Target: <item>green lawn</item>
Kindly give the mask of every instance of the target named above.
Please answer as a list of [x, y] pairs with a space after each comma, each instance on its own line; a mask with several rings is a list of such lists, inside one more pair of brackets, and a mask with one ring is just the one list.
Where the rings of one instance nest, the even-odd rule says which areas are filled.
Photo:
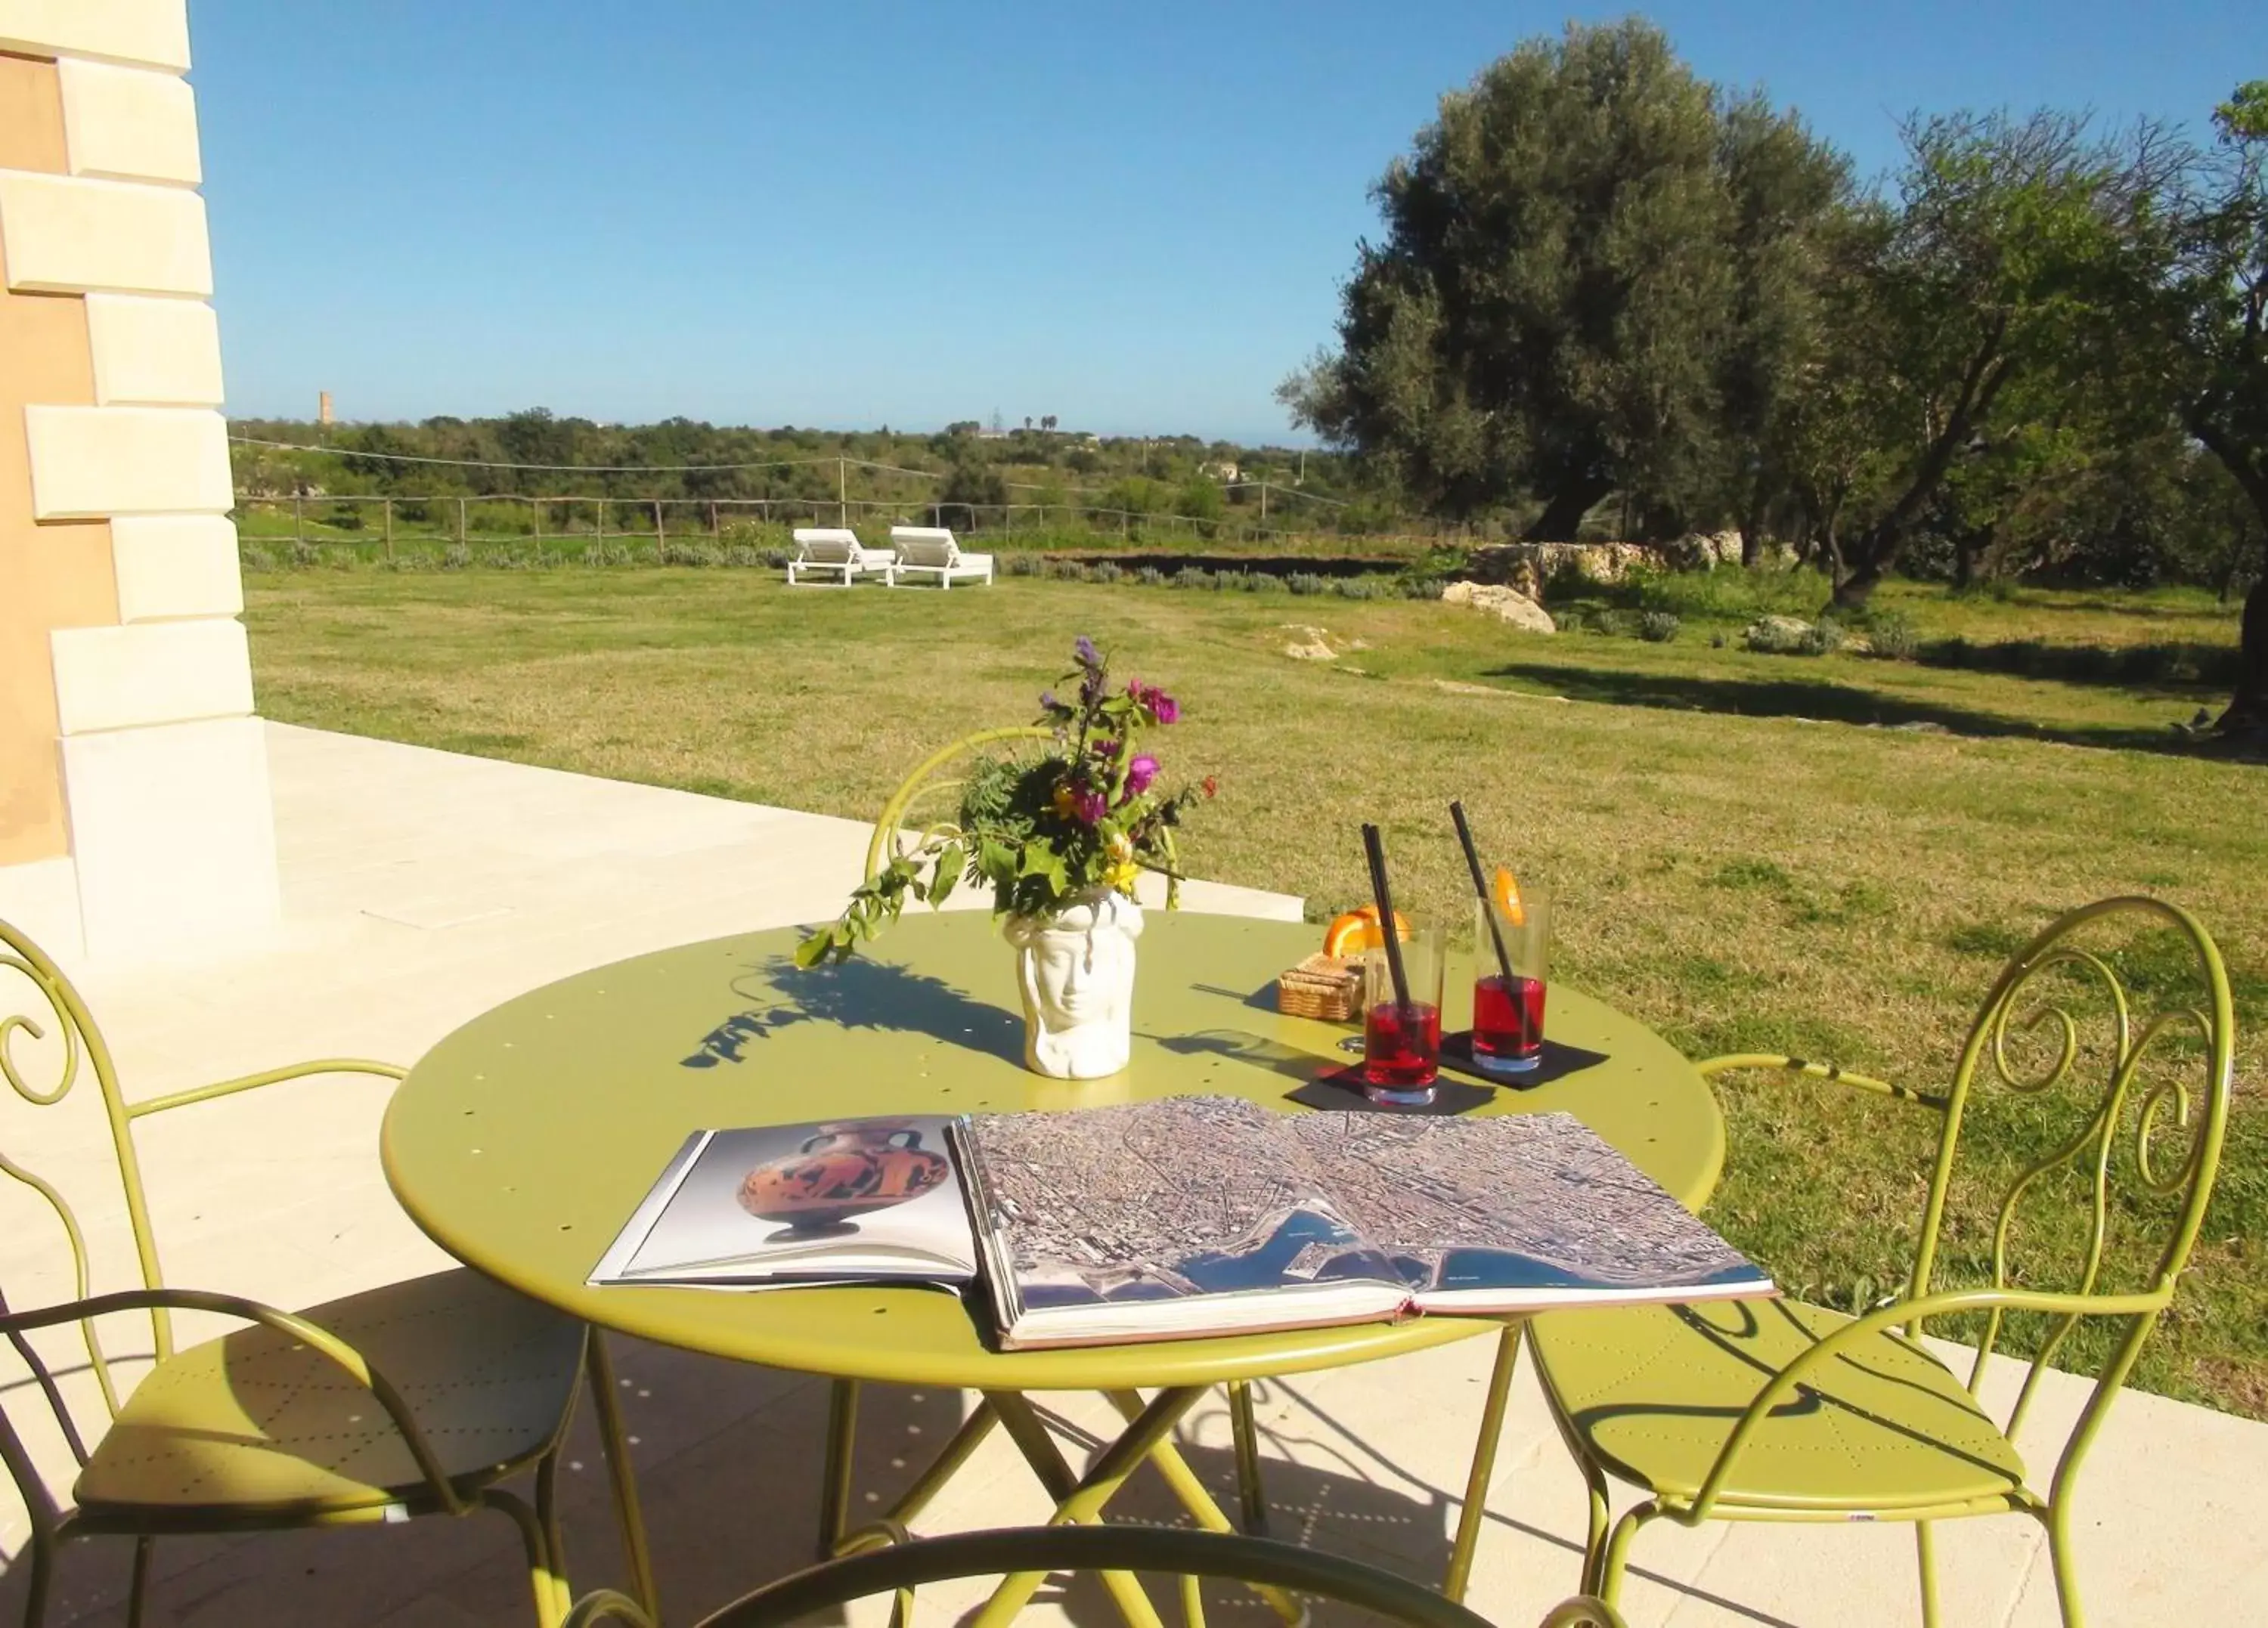
[[[1691, 590], [1679, 641], [1512, 634], [1484, 615], [1437, 605], [1005, 579], [985, 591], [786, 590], [763, 571], [570, 570], [401, 575], [313, 571], [252, 576], [249, 616], [262, 711], [288, 721], [852, 817], [867, 816], [925, 749], [975, 727], [1023, 719], [1076, 632], [1093, 633], [1127, 675], [1167, 683], [1185, 702], [1186, 722], [1166, 737], [1168, 776], [1218, 774], [1221, 799], [1198, 812], [1188, 842], [1199, 874], [1305, 894], [1320, 917], [1364, 896], [1359, 820], [1381, 822], [1403, 891], [1422, 908], [1461, 908], [1463, 883], [1444, 806], [1462, 796], [1487, 845], [1557, 891], [1559, 975], [1642, 1016], [1693, 1055], [1734, 1049], [1790, 1050], [1933, 1086], [1948, 1075], [1971, 1009], [2006, 955], [2061, 908], [2112, 891], [2153, 891], [2196, 908], [2219, 937], [2238, 985], [2240, 1104], [2197, 1268], [2139, 1375], [2151, 1388], [2268, 1418], [2268, 1113], [2259, 1099], [2268, 999], [2268, 769], [2195, 756], [2170, 724], [2219, 700], [2177, 660], [2150, 688], [1851, 656], [1764, 656], [1709, 643], [1746, 614], [1739, 590]], [[1827, 1088], [1756, 1082], [1727, 1088], [1733, 1155], [1712, 1219], [1789, 1284], [1837, 1301], [1895, 1284], [1927, 1176], [1925, 1116]], [[1886, 597], [1930, 641], [2033, 642], [2032, 671], [2088, 671], [2062, 656], [2102, 643], [2226, 649], [2235, 617], [2198, 595], [2120, 598], [2024, 591], [2005, 604], [1898, 584]], [[2032, 1139], [2021, 1122], [1979, 1114], [1971, 1141], [1984, 1165], [2007, 1171]], [[1337, 661], [1292, 660], [1300, 626], [1322, 627]]]

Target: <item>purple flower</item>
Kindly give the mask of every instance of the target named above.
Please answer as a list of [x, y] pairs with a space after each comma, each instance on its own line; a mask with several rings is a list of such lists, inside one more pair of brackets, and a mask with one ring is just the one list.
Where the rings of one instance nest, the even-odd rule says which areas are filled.
[[1101, 666], [1101, 658], [1097, 648], [1089, 636], [1082, 634], [1074, 641], [1074, 657], [1081, 666], [1090, 668]]
[[1058, 708], [1059, 703], [1053, 691], [1048, 690], [1042, 693], [1039, 699], [1039, 703], [1042, 711], [1051, 713]]
[[1160, 764], [1152, 755], [1141, 754], [1135, 757], [1129, 766], [1125, 786], [1130, 796], [1138, 796], [1143, 795], [1156, 780], [1160, 772]]
[[1091, 825], [1096, 824], [1107, 814], [1108, 807], [1105, 796], [1101, 792], [1085, 789], [1073, 793], [1072, 803], [1074, 817], [1083, 823]]

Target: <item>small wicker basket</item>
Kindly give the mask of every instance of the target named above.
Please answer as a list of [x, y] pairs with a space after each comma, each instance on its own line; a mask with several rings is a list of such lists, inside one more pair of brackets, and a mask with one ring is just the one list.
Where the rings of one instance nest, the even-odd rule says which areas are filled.
[[1278, 1009], [1286, 1015], [1337, 1022], [1351, 1022], [1358, 1013], [1362, 983], [1361, 964], [1316, 953], [1280, 974], [1278, 985]]

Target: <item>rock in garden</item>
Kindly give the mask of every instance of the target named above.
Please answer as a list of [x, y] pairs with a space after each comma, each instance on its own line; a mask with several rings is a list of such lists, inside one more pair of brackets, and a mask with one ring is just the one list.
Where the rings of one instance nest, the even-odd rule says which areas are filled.
[[1502, 620], [1524, 632], [1554, 634], [1557, 627], [1550, 614], [1531, 598], [1509, 586], [1461, 581], [1450, 584], [1442, 591], [1442, 602], [1491, 612]]
[[1751, 623], [1744, 631], [1743, 639], [1749, 649], [1771, 653], [1790, 653], [1800, 649], [1813, 633], [1813, 625], [1800, 619], [1780, 615], [1767, 615]]

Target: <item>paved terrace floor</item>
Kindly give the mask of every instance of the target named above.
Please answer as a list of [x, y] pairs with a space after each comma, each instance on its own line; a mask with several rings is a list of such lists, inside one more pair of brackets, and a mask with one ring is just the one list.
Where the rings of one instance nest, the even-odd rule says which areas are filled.
[[[276, 946], [162, 967], [75, 966], [135, 1096], [313, 1055], [363, 1054], [410, 1062], [452, 1028], [513, 994], [589, 966], [677, 942], [828, 916], [856, 878], [867, 832], [856, 823], [271, 724], [269, 728], [287, 921]], [[148, 1122], [144, 1146], [169, 1280], [301, 1306], [450, 1265], [394, 1206], [377, 1165], [383, 1084], [334, 1078]], [[822, 1382], [618, 1340], [625, 1402], [670, 1620], [683, 1621], [806, 1559], [825, 1412]], [[1264, 1386], [1260, 1408], [1278, 1533], [1433, 1578], [1445, 1558], [1491, 1353], [1481, 1339], [1414, 1357]], [[2268, 1538], [2253, 1516], [2268, 1457], [2268, 1427], [2138, 1393], [2123, 1398], [2090, 1463], [2079, 1517], [2088, 1615], [2099, 1624], [2258, 1621], [2268, 1593]], [[157, 1624], [518, 1624], [529, 1619], [516, 1541], [499, 1518], [161, 1544], [151, 1620]], [[1918, 1623], [1910, 1534], [1898, 1526], [1656, 1526], [1641, 1537], [1624, 1603], [1638, 1625]], [[1493, 1621], [1525, 1625], [1575, 1585], [1584, 1498], [1524, 1368], [1511, 1411], [1471, 1599]], [[1948, 1624], [2048, 1624], [2056, 1619], [2045, 1554], [2033, 1522], [2014, 1516], [1940, 1527]], [[961, 1395], [873, 1388], [863, 1412], [858, 1498], [870, 1507], [902, 1487], [968, 1405]], [[997, 1433], [923, 1523], [934, 1530], [1040, 1519], [1047, 1503]], [[579, 1425], [566, 1535], [578, 1587], [619, 1579], [597, 1452]], [[69, 1551], [51, 1622], [120, 1621], [130, 1544], [93, 1539]], [[51, 1228], [0, 1203], [0, 1278], [18, 1306], [68, 1294]], [[91, 1193], [104, 1158], [99, 1123], [26, 1124], [0, 1115], [0, 1143]], [[1190, 1461], [1233, 1507], [1226, 1416], [1216, 1404], [1183, 1428]], [[2052, 1384], [2025, 1445], [2043, 1463], [2085, 1394], [2076, 1379]], [[1297, 919], [1297, 899], [1204, 886], [1192, 906]], [[1127, 1515], [1173, 1520], [1163, 1489], [1142, 1477], [1122, 1502]], [[1059, 1418], [1090, 1440], [1109, 1422], [1092, 1398], [1062, 1397]], [[0, 1556], [26, 1543], [22, 1510], [0, 1489]], [[19, 1609], [21, 1576], [0, 1579], [0, 1621]], [[93, 1243], [114, 1272], [123, 1234], [111, 1225]], [[1083, 1595], [1064, 1605], [1073, 1620], [1108, 1621]], [[1272, 1622], [1256, 1607], [1227, 1621]]]

